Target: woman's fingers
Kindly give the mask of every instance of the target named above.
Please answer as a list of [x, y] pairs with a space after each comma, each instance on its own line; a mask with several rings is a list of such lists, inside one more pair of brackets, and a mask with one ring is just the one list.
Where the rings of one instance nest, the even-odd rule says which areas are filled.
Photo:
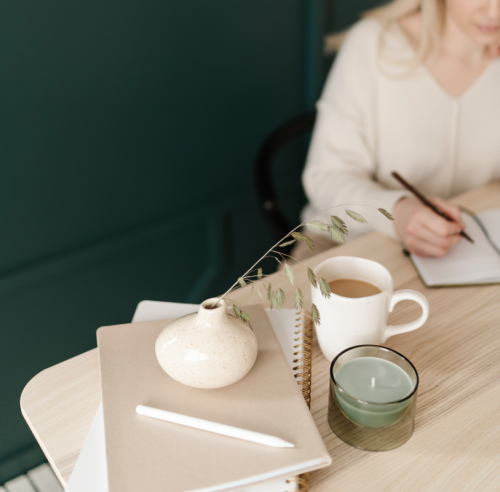
[[[438, 215], [416, 199], [408, 197], [397, 202], [393, 210], [395, 221], [395, 228], [397, 233], [411, 253], [426, 256], [434, 256], [441, 257], [446, 255], [450, 248], [458, 244], [462, 238], [459, 234], [462, 226], [453, 221], [449, 221]], [[438, 199], [434, 203], [453, 218], [459, 218], [459, 210]]]
[[462, 220], [461, 215], [460, 209], [456, 206], [450, 204], [444, 200], [438, 197], [434, 197], [429, 200], [435, 205], [443, 212], [454, 220], [463, 229], [466, 227]]
[[420, 256], [433, 257], [444, 257], [448, 253], [449, 249], [443, 248], [427, 242], [421, 240], [411, 241], [411, 245], [406, 245], [409, 252]]
[[457, 227], [450, 227], [447, 223], [444, 224], [439, 221], [435, 221], [430, 216], [427, 221], [423, 213], [422, 216], [422, 222], [412, 221], [407, 228], [409, 235], [434, 244], [441, 247], [451, 247], [450, 240], [456, 237], [461, 238], [457, 233], [461, 230], [455, 225]]
[[429, 230], [436, 238], [444, 238], [461, 233], [461, 227], [455, 221], [449, 221], [438, 215], [428, 207], [422, 206], [424, 207], [418, 209], [414, 214], [411, 221], [408, 224], [409, 232], [418, 234], [423, 229], [414, 230], [418, 225]]
[[442, 236], [438, 234], [432, 229], [427, 227], [426, 223], [420, 223], [416, 222], [408, 225], [409, 231], [405, 243], [410, 252], [416, 254], [423, 256], [432, 256], [441, 257], [446, 255], [449, 249], [457, 245], [461, 240], [461, 236], [454, 234], [446, 236]]

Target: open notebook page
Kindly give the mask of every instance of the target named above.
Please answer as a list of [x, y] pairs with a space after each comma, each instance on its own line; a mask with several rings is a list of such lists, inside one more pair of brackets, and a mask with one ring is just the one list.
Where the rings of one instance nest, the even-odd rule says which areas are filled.
[[481, 222], [484, 228], [487, 230], [490, 241], [494, 244], [500, 255], [500, 209], [490, 209], [479, 212], [475, 215]]
[[[431, 258], [412, 255], [412, 259], [426, 285], [430, 286], [437, 285], [453, 285], [500, 282], [500, 255], [488, 240], [480, 227], [472, 217], [466, 214], [462, 214], [462, 218], [466, 226], [466, 232], [473, 238], [474, 244], [463, 239], [460, 244], [450, 250], [445, 258]], [[500, 209], [483, 211], [477, 215], [488, 231], [491, 240], [496, 242], [500, 247]]]

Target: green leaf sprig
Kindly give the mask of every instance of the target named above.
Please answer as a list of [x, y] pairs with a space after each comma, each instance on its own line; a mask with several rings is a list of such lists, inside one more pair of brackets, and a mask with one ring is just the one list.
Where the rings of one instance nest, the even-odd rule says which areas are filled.
[[[266, 258], [274, 258], [280, 265], [284, 262], [284, 276], [291, 285], [295, 288], [295, 279], [293, 271], [286, 261], [290, 259], [296, 261], [296, 259], [276, 249], [287, 247], [299, 241], [304, 242], [311, 251], [316, 251], [313, 239], [297, 230], [304, 227], [316, 233], [327, 233], [337, 244], [344, 244], [348, 231], [346, 223], [339, 217], [335, 215], [330, 216], [331, 223], [327, 224], [315, 218], [336, 207], [331, 207], [315, 214], [312, 218], [301, 223], [280, 240], [271, 248], [243, 275], [222, 295], [220, 299], [225, 298], [231, 292], [252, 283], [252, 291], [257, 281], [264, 287], [271, 309], [282, 309], [286, 301], [286, 295], [282, 288], [274, 290], [270, 281], [265, 278], [270, 275], [264, 275], [262, 268], [254, 269], [258, 264]], [[322, 296], [328, 299], [331, 295], [331, 290], [327, 280], [323, 278], [318, 279], [311, 269], [307, 267], [307, 274], [309, 282], [314, 288], [319, 288]], [[293, 296], [293, 305], [298, 312], [304, 310], [304, 296], [300, 288], [296, 287]], [[236, 317], [246, 323], [250, 323], [250, 316], [233, 302], [233, 312]], [[353, 220], [361, 224], [368, 223], [361, 214], [350, 209], [344, 208], [346, 215]], [[311, 302], [310, 314], [315, 324], [319, 325], [321, 321], [320, 314], [316, 305]], [[391, 214], [382, 208], [376, 209], [385, 217], [390, 220], [394, 220]], [[257, 292], [263, 301], [264, 297], [257, 285]]]

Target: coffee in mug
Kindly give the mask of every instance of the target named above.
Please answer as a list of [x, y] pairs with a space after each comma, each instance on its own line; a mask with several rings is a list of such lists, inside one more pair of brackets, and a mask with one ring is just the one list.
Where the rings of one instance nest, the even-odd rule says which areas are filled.
[[380, 293], [382, 291], [377, 287], [369, 282], [353, 279], [336, 279], [328, 282], [332, 293], [336, 294], [343, 297], [355, 298], [372, 296]]
[[[323, 297], [319, 288], [312, 287], [312, 301], [316, 306], [320, 314], [320, 323], [316, 328], [319, 345], [325, 357], [331, 361], [338, 353], [352, 346], [369, 344], [380, 345], [392, 336], [414, 330], [422, 326], [429, 316], [429, 305], [425, 295], [413, 290], [402, 290], [393, 292], [393, 278], [385, 267], [374, 261], [353, 257], [333, 257], [322, 262], [314, 270], [317, 279], [324, 278], [333, 290], [329, 298]], [[413, 300], [422, 306], [422, 314], [417, 320], [401, 325], [387, 325], [388, 315], [401, 300]]]

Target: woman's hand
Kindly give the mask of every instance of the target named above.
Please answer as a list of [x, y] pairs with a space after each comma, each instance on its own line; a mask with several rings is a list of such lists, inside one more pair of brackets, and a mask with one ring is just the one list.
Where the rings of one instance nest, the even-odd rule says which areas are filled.
[[437, 197], [431, 198], [430, 201], [446, 214], [455, 220], [450, 222], [438, 215], [415, 198], [406, 197], [398, 201], [394, 207], [393, 214], [395, 220], [394, 224], [396, 232], [407, 248], [411, 253], [423, 256], [443, 257], [447, 254], [450, 248], [457, 245], [461, 241], [460, 231], [465, 228], [458, 208]]

